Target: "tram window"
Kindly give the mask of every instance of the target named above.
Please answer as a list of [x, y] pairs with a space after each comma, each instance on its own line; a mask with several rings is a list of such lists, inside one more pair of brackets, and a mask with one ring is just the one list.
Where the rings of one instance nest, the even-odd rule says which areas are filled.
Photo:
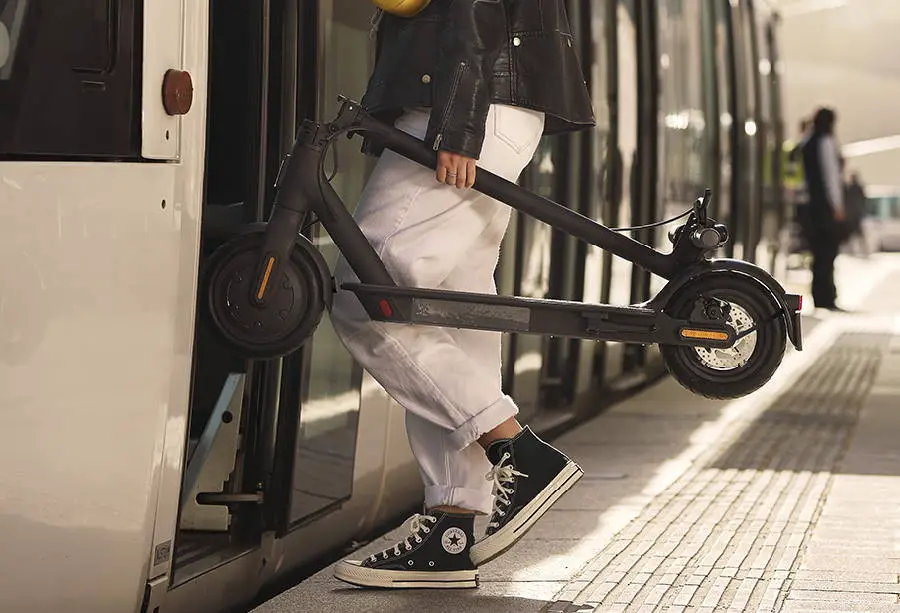
[[0, 156], [23, 155], [46, 158], [81, 156], [122, 158], [136, 156], [139, 148], [140, 93], [135, 78], [135, 44], [138, 16], [134, 0], [0, 0]]
[[[76, 71], [100, 73], [107, 72], [112, 66], [115, 51], [114, 40], [116, 26], [115, 15], [115, 3], [110, 0], [67, 0], [56, 5], [49, 17], [55, 24], [67, 24], [66, 28], [59, 27], [57, 31], [64, 35], [56, 39], [58, 56], [63, 57], [70, 68]], [[40, 12], [40, 0], [0, 0], [0, 80], [11, 81], [17, 53], [25, 46], [25, 19], [29, 11]], [[39, 19], [47, 13], [43, 13], [33, 19]], [[26, 70], [24, 63], [21, 70]]]

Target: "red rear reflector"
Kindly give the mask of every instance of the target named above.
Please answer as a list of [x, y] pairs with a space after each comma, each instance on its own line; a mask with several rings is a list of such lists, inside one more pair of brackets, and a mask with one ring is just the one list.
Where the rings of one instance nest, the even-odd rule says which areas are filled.
[[802, 311], [803, 300], [803, 296], [801, 294], [799, 297], [797, 312]]
[[387, 300], [380, 300], [379, 306], [382, 312], [385, 317], [390, 317], [392, 314], [392, 310]]

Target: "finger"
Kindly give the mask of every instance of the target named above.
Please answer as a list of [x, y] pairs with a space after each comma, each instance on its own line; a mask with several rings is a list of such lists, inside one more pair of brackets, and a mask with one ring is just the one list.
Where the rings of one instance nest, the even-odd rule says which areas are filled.
[[458, 189], [462, 189], [466, 185], [467, 179], [467, 166], [466, 162], [464, 158], [458, 158], [456, 162], [456, 171], [457, 175], [455, 184]]
[[444, 183], [446, 180], [447, 168], [445, 161], [445, 157], [442, 151], [437, 156], [436, 175], [436, 180], [441, 183]]
[[466, 187], [470, 188], [474, 185], [476, 174], [476, 164], [474, 159], [468, 159], [467, 162], [467, 176]]
[[448, 185], [452, 186], [455, 185], [458, 179], [458, 170], [456, 161], [455, 156], [450, 156], [446, 161], [446, 179], [444, 182]]

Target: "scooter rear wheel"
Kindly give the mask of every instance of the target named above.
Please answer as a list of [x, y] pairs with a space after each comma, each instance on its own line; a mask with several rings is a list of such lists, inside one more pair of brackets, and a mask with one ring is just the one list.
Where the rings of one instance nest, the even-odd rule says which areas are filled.
[[244, 357], [259, 359], [270, 359], [280, 357], [298, 349], [309, 340], [320, 322], [325, 309], [325, 289], [315, 261], [305, 250], [294, 248], [289, 260], [283, 261], [271, 284], [272, 289], [264, 305], [256, 305], [250, 300], [251, 284], [255, 282], [259, 253], [265, 237], [263, 231], [254, 231], [220, 246], [211, 256], [206, 269], [205, 280], [206, 310], [220, 336]]
[[703, 276], [689, 283], [676, 294], [664, 310], [674, 317], [688, 319], [698, 297], [715, 298], [731, 305], [728, 322], [739, 334], [752, 329], [729, 349], [713, 349], [686, 346], [662, 345], [660, 349], [668, 371], [682, 386], [695, 393], [712, 399], [726, 399], [742, 397], [762, 387], [773, 375], [782, 361], [787, 342], [786, 325], [779, 306], [769, 292], [752, 279], [734, 274], [718, 273]]

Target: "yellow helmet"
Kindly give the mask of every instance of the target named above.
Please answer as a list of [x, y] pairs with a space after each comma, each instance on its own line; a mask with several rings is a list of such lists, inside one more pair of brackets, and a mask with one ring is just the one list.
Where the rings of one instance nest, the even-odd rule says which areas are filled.
[[415, 15], [429, 5], [430, 0], [372, 0], [375, 5], [386, 12], [395, 15], [403, 17], [410, 17]]

